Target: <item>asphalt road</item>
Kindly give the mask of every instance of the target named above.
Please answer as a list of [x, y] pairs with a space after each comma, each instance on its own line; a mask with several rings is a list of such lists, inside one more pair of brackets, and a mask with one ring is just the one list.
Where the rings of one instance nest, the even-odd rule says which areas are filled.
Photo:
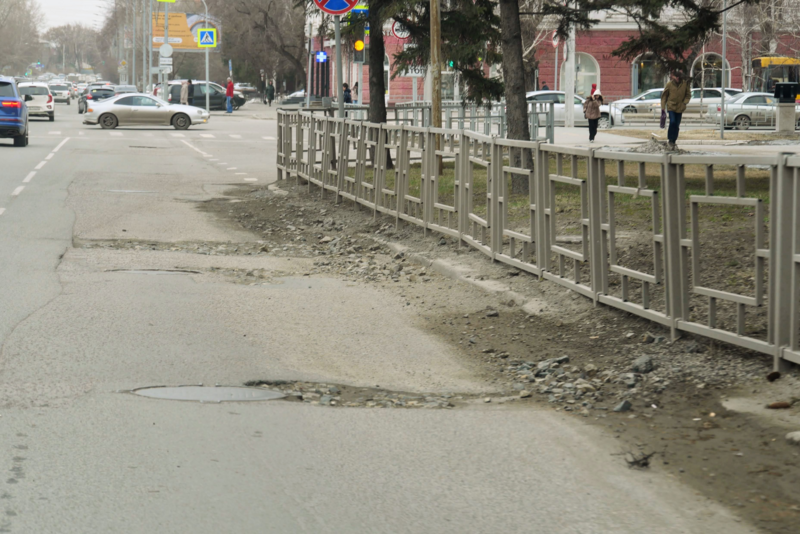
[[[74, 107], [60, 106], [56, 122], [32, 122], [31, 146], [22, 150], [0, 143], [0, 445], [0, 532], [57, 533], [385, 532], [390, 533], [598, 533], [753, 532], [719, 508], [657, 471], [636, 472], [625, 468], [614, 443], [597, 430], [553, 412], [479, 404], [455, 410], [345, 409], [283, 402], [205, 404], [140, 398], [127, 391], [148, 385], [215, 384], [238, 385], [253, 379], [295, 378], [409, 390], [482, 392], [484, 388], [447, 344], [418, 329], [402, 305], [375, 290], [331, 279], [292, 276], [300, 260], [270, 257], [213, 257], [182, 252], [179, 242], [247, 242], [257, 237], [231, 230], [195, 207], [234, 184], [266, 184], [275, 179], [275, 121], [254, 120], [246, 110], [188, 131], [123, 128], [112, 132], [82, 125]], [[252, 286], [235, 284], [206, 272], [210, 268], [261, 268], [275, 274], [275, 282]], [[110, 245], [123, 239], [176, 243], [174, 251], [122, 250]], [[154, 274], [146, 269], [196, 270], [202, 274]]]

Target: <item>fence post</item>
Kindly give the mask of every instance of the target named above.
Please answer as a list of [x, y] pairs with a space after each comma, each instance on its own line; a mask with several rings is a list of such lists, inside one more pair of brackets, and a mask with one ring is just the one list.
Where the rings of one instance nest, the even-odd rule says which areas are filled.
[[[490, 227], [492, 258], [493, 262], [497, 261], [495, 256], [502, 252], [503, 224], [503, 215], [500, 208], [500, 198], [504, 192], [505, 187], [503, 187], [504, 182], [503, 159], [502, 146], [496, 142], [496, 137], [492, 135], [491, 148], [490, 150], [492, 171], [489, 177], [490, 181], [491, 200], [490, 204], [491, 208], [491, 216], [488, 220]], [[504, 197], [504, 204], [508, 199]], [[509, 165], [514, 164], [510, 160]]]
[[277, 160], [277, 178], [279, 181], [283, 179], [283, 174], [284, 172], [282, 167], [284, 166], [282, 152], [283, 154], [283, 124], [285, 120], [285, 115], [282, 110], [278, 110], [277, 113], [278, 120], [277, 129], [277, 145], [278, 153], [276, 158]]
[[678, 166], [672, 162], [672, 156], [667, 154], [662, 164], [662, 189], [664, 193], [664, 248], [666, 272], [666, 290], [667, 312], [671, 320], [671, 337], [673, 341], [677, 339], [678, 333], [678, 321], [684, 319], [684, 293], [687, 289], [683, 271], [681, 235], [681, 214], [685, 211], [681, 208], [680, 203], [685, 203], [685, 198], [680, 198], [682, 189], [679, 183], [681, 178]]
[[602, 229], [603, 218], [602, 205], [603, 188], [600, 173], [600, 162], [595, 156], [595, 149], [589, 151], [587, 166], [589, 203], [589, 222], [591, 286], [595, 305], [598, 304], [599, 295], [604, 291], [603, 280], [603, 273], [607, 259], [604, 253]]
[[547, 119], [546, 134], [549, 143], [554, 144], [554, 103], [550, 102], [548, 105]]
[[777, 176], [775, 195], [771, 199], [770, 223], [775, 225], [775, 242], [770, 244], [771, 251], [770, 262], [775, 264], [775, 277], [770, 281], [774, 288], [774, 302], [769, 303], [772, 307], [771, 316], [774, 322], [774, 370], [784, 372], [788, 370], [790, 363], [782, 358], [784, 349], [790, 346], [793, 330], [797, 325], [792, 323], [792, 306], [794, 295], [789, 289], [792, 285], [792, 272], [794, 268], [793, 248], [794, 232], [798, 230], [793, 227], [794, 212], [793, 207], [795, 182], [794, 177], [795, 169], [787, 165], [787, 159], [790, 154], [782, 153], [778, 155]]
[[542, 149], [542, 144], [537, 142], [535, 149], [536, 160], [534, 165], [536, 192], [536, 249], [537, 261], [542, 273], [550, 270], [550, 253], [549, 232], [547, 228], [549, 198], [547, 184], [549, 177], [549, 153]]

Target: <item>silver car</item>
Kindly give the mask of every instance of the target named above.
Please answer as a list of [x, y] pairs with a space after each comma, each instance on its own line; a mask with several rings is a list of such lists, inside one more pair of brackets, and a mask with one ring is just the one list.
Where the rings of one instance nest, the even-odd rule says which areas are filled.
[[615, 101], [610, 105], [621, 109], [623, 113], [646, 113], [651, 112], [654, 104], [659, 104], [664, 88], [658, 88], [649, 90], [634, 97]]
[[203, 109], [195, 107], [176, 104], [170, 104], [154, 96], [141, 93], [119, 95], [99, 102], [88, 103], [83, 123], [91, 125], [100, 124], [103, 129], [113, 129], [119, 126], [137, 125], [172, 126], [176, 129], [184, 130], [195, 124], [203, 124], [208, 122], [210, 114]]
[[[554, 120], [556, 126], [563, 126], [565, 123], [566, 107], [565, 102], [565, 93], [561, 91], [535, 91], [526, 93], [526, 98], [529, 103], [542, 102], [555, 102], [554, 109]], [[598, 128], [605, 129], [610, 128], [616, 125], [624, 124], [624, 119], [620, 108], [618, 108], [605, 104], [600, 106], [601, 117], [598, 124]], [[574, 117], [576, 125], [588, 125], [588, 121], [584, 116], [583, 107], [583, 103], [585, 99], [578, 95], [574, 95]]]
[[[776, 119], [776, 100], [771, 93], [748, 92], [739, 94], [725, 101], [725, 126], [745, 130], [753, 126], [774, 126]], [[716, 124], [720, 123], [721, 103], [707, 106], [707, 121]], [[800, 126], [800, 106], [795, 106], [796, 128]]]

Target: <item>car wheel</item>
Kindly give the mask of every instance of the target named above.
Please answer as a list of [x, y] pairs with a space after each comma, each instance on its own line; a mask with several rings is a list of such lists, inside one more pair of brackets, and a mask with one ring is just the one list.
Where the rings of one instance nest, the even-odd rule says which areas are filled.
[[741, 130], [746, 130], [750, 127], [751, 121], [749, 117], [745, 116], [738, 116], [734, 121], [734, 125], [736, 129]]
[[108, 113], [101, 116], [99, 120], [100, 125], [104, 129], [115, 129], [118, 125], [118, 119], [112, 114]]
[[187, 130], [191, 125], [191, 121], [187, 115], [183, 114], [178, 114], [173, 118], [172, 123], [175, 129], [180, 130]]
[[608, 114], [602, 114], [598, 122], [598, 128], [601, 129], [610, 129], [613, 125], [613, 121]]
[[54, 112], [52, 112], [48, 114], [49, 120], [50, 122], [54, 122], [55, 118]]
[[622, 112], [625, 113], [637, 113], [638, 111], [636, 107], [632, 106], [628, 106], [624, 108], [623, 108]]
[[14, 138], [13, 142], [15, 147], [26, 147], [28, 144], [28, 136], [27, 131], [24, 136], [19, 136]]

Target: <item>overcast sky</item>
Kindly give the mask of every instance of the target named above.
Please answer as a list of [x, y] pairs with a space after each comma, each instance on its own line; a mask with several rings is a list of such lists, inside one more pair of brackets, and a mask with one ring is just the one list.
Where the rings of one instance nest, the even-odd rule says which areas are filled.
[[57, 26], [70, 23], [80, 23], [87, 26], [99, 28], [102, 23], [106, 9], [106, 2], [103, 0], [38, 0], [45, 17], [46, 28]]

